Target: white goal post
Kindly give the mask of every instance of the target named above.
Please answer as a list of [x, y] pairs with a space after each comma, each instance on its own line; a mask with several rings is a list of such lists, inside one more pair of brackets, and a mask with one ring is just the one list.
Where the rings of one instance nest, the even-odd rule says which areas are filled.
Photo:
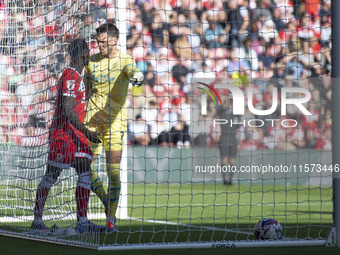
[[[117, 217], [121, 219], [128, 219], [128, 188], [127, 159], [128, 161], [127, 152], [127, 137], [125, 137], [125, 147], [123, 151], [121, 165], [121, 195], [118, 208]], [[126, 29], [127, 29], [126, 21], [127, 17], [126, 12], [126, 1], [115, 1], [115, 15], [116, 19], [115, 20], [118, 28], [120, 32], [119, 44], [119, 48], [121, 52], [126, 53], [126, 39], [127, 33]]]

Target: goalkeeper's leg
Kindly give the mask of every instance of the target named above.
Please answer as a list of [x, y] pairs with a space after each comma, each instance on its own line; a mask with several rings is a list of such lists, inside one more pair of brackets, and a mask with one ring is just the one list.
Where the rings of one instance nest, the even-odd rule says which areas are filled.
[[115, 217], [118, 206], [120, 191], [121, 184], [120, 179], [120, 164], [122, 152], [120, 149], [116, 151], [106, 151], [106, 163], [108, 178], [108, 193], [109, 203], [107, 219], [107, 227], [108, 231], [116, 231], [116, 217]]
[[109, 181], [108, 188], [109, 200], [109, 204], [107, 222], [107, 228], [112, 231], [116, 229], [115, 222], [116, 221], [115, 217], [118, 205], [120, 192], [121, 183], [120, 182], [120, 163], [113, 163], [115, 164], [110, 163], [112, 164], [107, 164], [107, 170]]
[[121, 118], [117, 117], [112, 123], [109, 130], [104, 135], [104, 139], [103, 139], [106, 155], [106, 163], [108, 179], [108, 200], [109, 202], [107, 218], [107, 231], [116, 231], [116, 217], [115, 217], [118, 206], [121, 185], [120, 180], [120, 166], [123, 148], [124, 148], [124, 134], [126, 134], [126, 121], [121, 121], [119, 120], [126, 119], [123, 115]]
[[97, 144], [90, 142], [91, 148], [93, 155], [93, 157], [91, 165], [92, 176], [91, 183], [91, 191], [93, 191], [102, 202], [105, 208], [105, 212], [107, 216], [108, 206], [108, 201], [107, 194], [104, 188], [103, 182], [102, 181], [95, 170], [94, 169], [94, 165], [96, 157], [100, 155], [102, 151], [102, 146], [100, 146]]
[[107, 194], [104, 188], [102, 180], [101, 180], [96, 171], [94, 171], [93, 166], [93, 162], [91, 165], [92, 172], [91, 189], [98, 197], [102, 202], [103, 203], [107, 214], [108, 204]]

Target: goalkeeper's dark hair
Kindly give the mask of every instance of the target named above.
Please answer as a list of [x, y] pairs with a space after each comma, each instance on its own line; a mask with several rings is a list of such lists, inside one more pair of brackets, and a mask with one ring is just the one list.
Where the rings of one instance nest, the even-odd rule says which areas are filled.
[[85, 39], [81, 38], [79, 38], [71, 40], [69, 44], [68, 51], [72, 59], [74, 59], [78, 57], [85, 52], [88, 48], [87, 44]]
[[107, 33], [108, 35], [109, 36], [117, 38], [119, 38], [119, 31], [118, 29], [113, 23], [109, 22], [110, 23], [106, 23], [99, 26], [96, 30], [97, 35], [100, 35], [102, 33]]

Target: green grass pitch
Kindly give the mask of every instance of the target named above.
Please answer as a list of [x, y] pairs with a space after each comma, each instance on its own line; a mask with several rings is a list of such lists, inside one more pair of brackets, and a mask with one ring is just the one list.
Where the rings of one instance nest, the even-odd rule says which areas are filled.
[[[110, 234], [91, 235], [87, 234], [68, 237], [68, 240], [90, 244], [132, 244], [166, 242], [196, 242], [233, 240], [254, 240], [253, 229], [257, 221], [265, 217], [273, 217], [281, 223], [286, 238], [305, 238], [312, 239], [325, 238], [329, 228], [332, 224], [332, 188], [324, 186], [320, 187], [271, 185], [235, 184], [231, 186], [212, 183], [198, 183], [194, 184], [139, 184], [129, 185], [128, 207], [130, 219], [118, 221], [118, 232]], [[26, 189], [15, 190], [1, 185], [2, 190], [0, 197], [2, 205], [0, 211], [1, 215], [32, 216], [34, 190]], [[57, 185], [50, 194], [55, 194], [55, 199], [48, 199], [47, 208], [54, 209], [61, 214], [75, 209], [73, 188], [64, 189]], [[17, 232], [28, 231], [30, 221], [9, 224], [0, 222], [0, 229]], [[55, 223], [59, 226], [73, 223], [70, 221], [54, 219], [46, 222], [49, 227]], [[98, 212], [98, 204], [96, 197], [92, 194], [90, 208], [92, 213]], [[5, 196], [14, 198], [7, 200], [7, 206], [3, 205]], [[95, 223], [104, 224], [104, 219]], [[50, 214], [50, 210], [48, 209], [46, 215]], [[25, 199], [13, 199], [19, 197]], [[95, 209], [93, 205], [97, 205]]]

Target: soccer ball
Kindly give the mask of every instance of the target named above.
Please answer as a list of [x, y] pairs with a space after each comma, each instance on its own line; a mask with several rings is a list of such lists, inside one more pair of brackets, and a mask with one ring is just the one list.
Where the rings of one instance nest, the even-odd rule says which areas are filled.
[[270, 218], [264, 218], [259, 221], [255, 226], [254, 233], [256, 239], [263, 239], [261, 240], [269, 239], [278, 240], [276, 239], [281, 239], [283, 230], [280, 224], [277, 220]]

